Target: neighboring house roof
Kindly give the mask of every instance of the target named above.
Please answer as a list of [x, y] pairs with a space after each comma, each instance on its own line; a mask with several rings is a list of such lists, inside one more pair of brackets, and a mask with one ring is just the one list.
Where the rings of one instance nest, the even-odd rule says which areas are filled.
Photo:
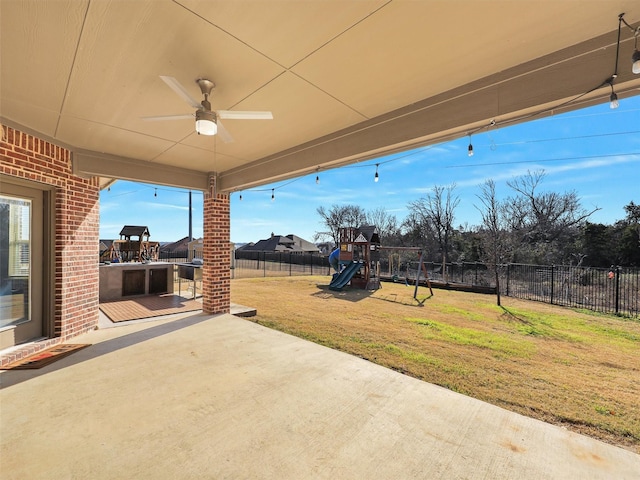
[[311, 252], [320, 252], [318, 246], [313, 243], [294, 235], [291, 234], [287, 237], [292, 239], [295, 243], [297, 245], [304, 251]]
[[133, 236], [137, 236], [141, 238], [144, 236], [150, 237], [150, 233], [147, 226], [137, 226], [125, 225], [120, 233], [121, 238], [123, 236], [129, 238]]
[[187, 251], [189, 242], [189, 238], [188, 236], [174, 242], [167, 243], [161, 246], [161, 251], [164, 252]]
[[314, 253], [319, 252], [318, 247], [314, 244], [292, 234], [286, 236], [274, 235], [268, 239], [264, 239], [259, 241], [254, 244], [248, 244], [240, 248], [244, 251], [258, 251], [281, 252], [301, 252]]

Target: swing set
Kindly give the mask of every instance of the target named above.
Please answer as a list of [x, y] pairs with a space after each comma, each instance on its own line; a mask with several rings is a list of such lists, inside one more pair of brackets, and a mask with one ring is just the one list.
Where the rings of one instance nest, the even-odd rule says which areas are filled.
[[[433, 296], [433, 291], [426, 267], [424, 263], [423, 252], [420, 247], [394, 247], [378, 246], [379, 250], [394, 251], [416, 252], [419, 257], [418, 268], [416, 273], [414, 294], [413, 298], [422, 306], [426, 300], [426, 298], [421, 301], [417, 299], [418, 287], [420, 284], [420, 277], [423, 272], [426, 284], [429, 289], [431, 296]], [[394, 282], [398, 280], [401, 269], [400, 254], [389, 253], [389, 273]], [[404, 278], [405, 284], [409, 287], [408, 268]], [[397, 268], [397, 273], [393, 274], [394, 263]], [[397, 258], [397, 262], [394, 262], [394, 258]]]

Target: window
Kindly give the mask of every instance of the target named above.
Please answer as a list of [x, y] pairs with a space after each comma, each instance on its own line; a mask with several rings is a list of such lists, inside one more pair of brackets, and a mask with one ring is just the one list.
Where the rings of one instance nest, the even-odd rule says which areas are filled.
[[28, 277], [30, 273], [30, 223], [31, 201], [24, 199], [17, 199], [6, 197], [0, 197], [0, 202], [9, 208], [9, 232], [8, 272], [9, 277]]

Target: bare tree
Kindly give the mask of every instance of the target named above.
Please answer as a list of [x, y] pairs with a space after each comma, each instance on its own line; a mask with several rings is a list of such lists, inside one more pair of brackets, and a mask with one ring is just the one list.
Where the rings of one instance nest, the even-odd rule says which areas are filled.
[[364, 211], [361, 207], [354, 205], [334, 205], [327, 211], [323, 206], [318, 207], [316, 211], [322, 218], [324, 224], [327, 228], [329, 232], [317, 232], [314, 236], [316, 240], [323, 235], [330, 235], [335, 245], [339, 245], [339, 230], [343, 227], [358, 227], [366, 222], [366, 215]]
[[410, 210], [408, 214], [403, 221], [401, 225], [401, 234], [400, 245], [409, 246], [419, 246], [423, 248], [425, 252], [436, 252], [438, 248], [434, 231], [430, 223], [420, 215]]
[[583, 209], [576, 191], [570, 191], [562, 194], [555, 192], [540, 192], [540, 185], [545, 176], [544, 170], [538, 170], [515, 178], [506, 184], [516, 192], [518, 196], [507, 199], [505, 204], [511, 228], [520, 238], [521, 243], [537, 249], [537, 256], [546, 263], [553, 261], [553, 250], [557, 244], [569, 244], [567, 237], [572, 234], [577, 234], [577, 228], [583, 224], [589, 216], [599, 210], [598, 206], [590, 211]]
[[481, 204], [480, 206], [475, 206], [481, 214], [482, 222], [479, 232], [482, 245], [482, 259], [493, 274], [496, 287], [496, 297], [497, 305], [501, 306], [500, 279], [501, 267], [505, 262], [509, 260], [509, 255], [511, 251], [511, 244], [508, 229], [508, 223], [505, 217], [505, 208], [497, 198], [495, 190], [495, 182], [492, 180], [487, 180], [480, 186], [481, 194], [477, 196]]
[[453, 194], [455, 188], [455, 184], [446, 187], [440, 186], [434, 186], [431, 193], [427, 194], [425, 197], [409, 203], [409, 208], [413, 214], [420, 222], [429, 224], [436, 236], [442, 255], [442, 270], [443, 280], [447, 282], [446, 264], [453, 228], [455, 210], [459, 204], [459, 197]]
[[397, 219], [395, 215], [390, 215], [383, 207], [379, 207], [366, 213], [366, 223], [369, 225], [373, 225], [377, 228], [381, 243], [389, 246], [398, 242], [394, 240], [399, 237], [400, 230]]

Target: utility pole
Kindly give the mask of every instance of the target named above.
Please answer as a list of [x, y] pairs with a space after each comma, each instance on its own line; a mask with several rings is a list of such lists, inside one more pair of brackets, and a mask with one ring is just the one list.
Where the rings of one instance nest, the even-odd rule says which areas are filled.
[[192, 228], [193, 219], [192, 210], [192, 192], [193, 191], [189, 190], [189, 233], [188, 238], [189, 236], [189, 242], [193, 241]]

